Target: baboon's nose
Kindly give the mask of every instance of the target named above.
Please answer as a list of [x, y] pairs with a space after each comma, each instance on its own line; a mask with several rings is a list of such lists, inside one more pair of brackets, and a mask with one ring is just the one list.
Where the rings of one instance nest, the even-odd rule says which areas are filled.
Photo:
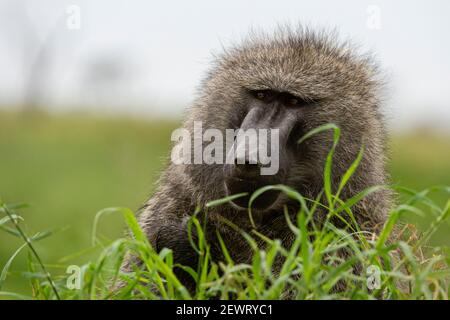
[[239, 139], [234, 143], [235, 150], [233, 155], [232, 174], [237, 177], [244, 179], [250, 178], [254, 178], [261, 174], [261, 170], [262, 165], [259, 160], [259, 153], [257, 139], [251, 139], [249, 143], [247, 144], [245, 139]]
[[[262, 164], [258, 162], [256, 163], [246, 160], [236, 158], [234, 164], [225, 165], [224, 169], [225, 177], [225, 187], [228, 195], [232, 195], [242, 193], [247, 193], [247, 196], [236, 199], [232, 201], [236, 207], [245, 209], [248, 206], [250, 197], [255, 191], [267, 185], [272, 185], [282, 183], [278, 176], [262, 176], [261, 173]], [[252, 205], [253, 209], [264, 210], [270, 207], [275, 202], [279, 195], [279, 192], [275, 191], [269, 191], [257, 199]]]
[[249, 177], [247, 178], [252, 178], [256, 177], [260, 175], [260, 170], [262, 166], [260, 163], [256, 163], [252, 162], [247, 159], [235, 159], [234, 166], [235, 174], [239, 177], [244, 178]]

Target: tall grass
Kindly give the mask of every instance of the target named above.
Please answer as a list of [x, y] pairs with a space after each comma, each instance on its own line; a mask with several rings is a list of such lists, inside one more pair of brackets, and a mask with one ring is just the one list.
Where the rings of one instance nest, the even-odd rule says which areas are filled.
[[[21, 227], [23, 220], [19, 212], [21, 206], [1, 203], [0, 229], [21, 238], [24, 242], [11, 257], [2, 269], [0, 277], [0, 295], [13, 298], [34, 299], [162, 299], [278, 299], [286, 297], [300, 299], [449, 299], [450, 257], [448, 247], [430, 247], [428, 241], [440, 226], [447, 223], [450, 212], [450, 187], [434, 187], [419, 191], [398, 187], [395, 191], [405, 195], [405, 200], [395, 207], [378, 235], [365, 232], [359, 227], [353, 215], [352, 207], [367, 195], [387, 186], [373, 186], [346, 200], [339, 199], [340, 193], [356, 169], [363, 154], [363, 149], [343, 176], [335, 193], [331, 188], [332, 162], [335, 148], [339, 140], [340, 131], [336, 126], [329, 124], [312, 131], [302, 138], [300, 143], [317, 133], [333, 129], [334, 142], [325, 163], [323, 192], [326, 200], [324, 204], [319, 199], [307, 199], [293, 189], [282, 185], [266, 186], [255, 192], [250, 198], [248, 213], [252, 222], [251, 204], [268, 190], [279, 190], [299, 203], [299, 211], [294, 222], [285, 211], [286, 223], [295, 235], [295, 240], [289, 248], [284, 247], [279, 239], [270, 239], [255, 229], [245, 232], [228, 221], [229, 225], [239, 231], [253, 250], [252, 262], [248, 264], [234, 262], [218, 232], [217, 236], [224, 257], [223, 261], [213, 261], [210, 246], [206, 239], [204, 227], [198, 215], [202, 208], [192, 215], [188, 225], [190, 233], [195, 229], [196, 241], [190, 238], [192, 246], [198, 255], [198, 265], [196, 269], [174, 263], [172, 250], [166, 249], [156, 252], [139, 226], [133, 212], [125, 208], [110, 208], [100, 211], [94, 222], [93, 245], [104, 246], [97, 260], [69, 270], [79, 270], [79, 274], [63, 274], [51, 275], [32, 244], [52, 234], [48, 232], [29, 237]], [[27, 272], [22, 275], [28, 278], [31, 286], [30, 294], [26, 296], [11, 292], [1, 291], [13, 259], [25, 248], [29, 251]], [[103, 216], [108, 213], [122, 213], [131, 235], [105, 244], [97, 238], [96, 231]], [[420, 234], [414, 225], [401, 222], [402, 215], [432, 215], [430, 226]], [[174, 268], [182, 268], [190, 275], [196, 284], [195, 292], [189, 292], [175, 275]], [[126, 274], [120, 267], [126, 253], [136, 255], [143, 265]], [[314, 216], [318, 208], [327, 210], [327, 220], [318, 228], [314, 223]], [[442, 207], [431, 200], [430, 194], [436, 192], [445, 193], [448, 200]], [[225, 205], [240, 194], [208, 203], [207, 208]], [[346, 222], [346, 228], [338, 228], [330, 222], [332, 217], [337, 217]], [[275, 261], [283, 256], [282, 266], [275, 273]], [[258, 245], [262, 240], [265, 246]], [[349, 219], [342, 217], [343, 212]]]

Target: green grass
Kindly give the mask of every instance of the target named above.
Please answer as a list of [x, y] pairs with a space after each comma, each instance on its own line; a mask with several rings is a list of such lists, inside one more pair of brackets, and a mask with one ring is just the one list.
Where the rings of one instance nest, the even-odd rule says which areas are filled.
[[[13, 113], [0, 113], [0, 198], [10, 203], [26, 201], [32, 207], [21, 212], [32, 232], [42, 230], [62, 230], [55, 233], [51, 239], [43, 239], [37, 246], [44, 260], [51, 265], [58, 265], [61, 258], [75, 254], [90, 247], [92, 225], [96, 213], [103, 208], [111, 206], [124, 206], [137, 210], [153, 191], [155, 182], [168, 154], [171, 132], [177, 126], [177, 122], [163, 121], [148, 122], [123, 119], [103, 119], [76, 115], [53, 117], [45, 115], [26, 117]], [[28, 292], [28, 285], [20, 273], [26, 266], [26, 255], [22, 252], [15, 260], [9, 280], [5, 285], [5, 289], [23, 292]], [[21, 243], [11, 235], [0, 232], [0, 266], [4, 265], [9, 257]], [[99, 230], [105, 238], [117, 238], [123, 234], [124, 224], [119, 217], [111, 216], [108, 222]], [[98, 250], [93, 249], [91, 254], [83, 254], [67, 261], [76, 264], [87, 262], [98, 254]]]
[[[26, 222], [18, 221], [24, 233], [33, 239], [32, 246], [50, 273], [61, 298], [85, 299], [124, 298], [155, 298], [143, 283], [149, 282], [157, 288], [153, 292], [165, 298], [188, 298], [188, 294], [173, 276], [170, 251], [154, 252], [137, 228], [131, 210], [118, 210], [125, 215], [127, 224], [134, 234], [134, 239], [122, 239], [124, 223], [120, 214], [101, 214], [96, 230], [95, 245], [91, 245], [95, 213], [105, 207], [116, 206], [137, 209], [150, 193], [168, 152], [171, 131], [177, 123], [164, 121], [145, 122], [132, 120], [98, 119], [80, 116], [20, 118], [17, 114], [0, 114], [0, 194], [4, 202], [0, 217], [10, 232], [0, 232], [0, 267], [5, 270], [0, 290], [29, 298], [48, 299], [57, 298], [28, 244], [24, 246], [8, 265], [9, 258], [25, 243], [23, 237], [11, 234], [17, 228], [5, 213], [20, 215]], [[305, 232], [314, 210], [305, 208], [291, 225], [292, 230], [298, 234], [298, 244], [289, 250], [281, 247], [279, 241], [267, 239], [267, 248], [263, 251], [255, 250], [255, 261], [250, 265], [236, 265], [230, 260], [217, 264], [210, 262], [207, 245], [201, 237], [197, 246], [201, 259], [201, 266], [196, 270], [189, 270], [198, 283], [198, 290], [192, 298], [222, 297], [253, 298], [277, 298], [288, 284], [298, 298], [318, 299], [325, 298], [372, 298], [381, 296], [389, 298], [448, 298], [448, 223], [444, 218], [448, 215], [448, 189], [441, 188], [439, 192], [402, 192], [399, 206], [393, 213], [391, 222], [382, 234], [388, 236], [392, 224], [398, 224], [403, 232], [400, 238], [387, 245], [380, 237], [375, 243], [358, 232], [352, 237], [347, 236], [352, 230], [337, 230], [330, 225], [323, 229]], [[449, 139], [421, 136], [415, 137], [394, 137], [391, 168], [394, 181], [418, 191], [432, 185], [447, 185], [450, 180]], [[396, 270], [382, 270], [382, 289], [370, 293], [367, 289], [365, 275], [356, 276], [350, 272], [352, 266], [359, 265], [366, 267], [390, 260], [393, 252], [403, 257]], [[118, 274], [118, 263], [126, 250], [132, 250], [144, 260], [146, 268], [134, 275]], [[69, 290], [66, 285], [68, 265], [83, 265], [84, 277], [81, 290]], [[284, 255], [288, 263], [279, 277], [274, 277], [270, 271], [275, 255]], [[341, 246], [349, 247], [355, 258], [341, 267], [335, 267], [340, 261], [336, 254]], [[108, 281], [118, 277], [129, 284], [119, 292], [111, 292]], [[393, 285], [398, 279], [409, 282], [414, 288], [413, 292], [403, 293]], [[347, 283], [348, 289], [337, 295], [330, 290], [337, 280]], [[335, 214], [341, 204], [328, 190], [327, 195], [335, 204], [330, 210], [330, 214]], [[31, 208], [18, 207], [13, 204], [25, 200], [31, 204]], [[263, 236], [255, 232], [243, 235], [250, 240]], [[284, 190], [298, 199], [303, 199], [293, 190]], [[420, 230], [408, 224], [404, 221], [413, 222]], [[222, 205], [222, 201], [216, 201], [213, 205]], [[196, 226], [198, 221], [193, 217], [192, 223]]]

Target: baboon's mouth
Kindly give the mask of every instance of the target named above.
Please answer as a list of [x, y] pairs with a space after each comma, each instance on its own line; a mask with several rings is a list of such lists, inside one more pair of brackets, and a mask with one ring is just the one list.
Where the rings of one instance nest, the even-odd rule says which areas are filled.
[[[253, 193], [257, 190], [265, 186], [270, 185], [278, 184], [279, 182], [274, 179], [262, 179], [252, 180], [244, 179], [237, 177], [230, 177], [225, 180], [225, 187], [227, 195], [233, 195], [241, 193], [246, 193], [248, 195], [234, 199], [232, 202], [235, 206], [241, 209], [245, 209], [248, 208], [250, 199]], [[265, 192], [258, 197], [252, 202], [251, 207], [258, 210], [263, 211], [268, 209], [275, 203], [279, 196], [280, 192], [276, 190], [270, 190]]]

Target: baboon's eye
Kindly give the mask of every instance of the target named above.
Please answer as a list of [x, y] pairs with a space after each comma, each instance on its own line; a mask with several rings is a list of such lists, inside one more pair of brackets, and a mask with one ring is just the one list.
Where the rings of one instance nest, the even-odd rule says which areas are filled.
[[261, 99], [259, 100], [263, 100], [266, 96], [266, 93], [262, 91], [258, 91], [256, 94], [256, 98]]
[[309, 104], [309, 102], [301, 98], [288, 94], [289, 95], [285, 96], [284, 102], [286, 106], [291, 107], [298, 107], [303, 106]]
[[290, 98], [288, 102], [290, 105], [297, 105], [299, 101], [299, 99], [295, 98]]
[[257, 91], [252, 91], [251, 94], [257, 99], [266, 102], [270, 102], [274, 97], [274, 92], [270, 90], [255, 90]]

